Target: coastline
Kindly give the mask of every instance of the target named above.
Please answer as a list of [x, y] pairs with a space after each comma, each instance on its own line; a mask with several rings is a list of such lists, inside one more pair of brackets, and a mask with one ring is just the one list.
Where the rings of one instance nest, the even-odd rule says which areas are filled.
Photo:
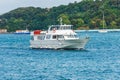
[[[103, 30], [103, 29], [89, 29], [89, 30], [74, 30], [75, 32], [99, 32], [99, 30]], [[120, 29], [104, 29], [105, 30], [109, 32], [120, 32]], [[5, 32], [5, 33], [0, 33], [0, 34], [18, 34], [14, 32]], [[26, 33], [19, 33], [19, 34], [26, 34]], [[28, 34], [28, 33], [27, 34]]]
[[90, 29], [88, 30], [75, 30], [75, 32], [99, 32], [99, 30], [105, 30], [109, 32], [120, 32], [120, 29]]

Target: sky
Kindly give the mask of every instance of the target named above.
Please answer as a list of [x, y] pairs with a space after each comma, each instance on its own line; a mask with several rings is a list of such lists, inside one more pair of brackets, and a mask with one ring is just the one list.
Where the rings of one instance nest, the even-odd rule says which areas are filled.
[[67, 4], [75, 2], [75, 1], [79, 2], [82, 0], [0, 0], [0, 15], [10, 11], [16, 9], [20, 7], [31, 7], [29, 6], [37, 7], [46, 8], [50, 8], [54, 6], [64, 5], [68, 5]]

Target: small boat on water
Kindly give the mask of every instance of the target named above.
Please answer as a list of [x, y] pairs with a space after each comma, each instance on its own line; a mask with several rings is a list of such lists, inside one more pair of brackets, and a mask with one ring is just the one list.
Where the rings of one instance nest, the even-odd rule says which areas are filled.
[[36, 30], [32, 32], [31, 33], [30, 47], [32, 48], [47, 49], [84, 49], [85, 46], [89, 40], [89, 37], [85, 36], [87, 37], [82, 38], [78, 37], [77, 33], [75, 33], [72, 29], [72, 25], [52, 25], [51, 27], [50, 25], [47, 31]]
[[[102, 21], [103, 25], [103, 29], [97, 31], [100, 33], [107, 33], [108, 32], [105, 28], [104, 30], [105, 26], [105, 19], [104, 14], [104, 10], [103, 10], [102, 14], [103, 18], [102, 16], [103, 22]], [[104, 9], [104, 6], [103, 7]]]
[[102, 30], [98, 30], [99, 33], [107, 33], [108, 31], [104, 29]]
[[30, 31], [28, 30], [16, 30], [15, 34], [30, 34]]

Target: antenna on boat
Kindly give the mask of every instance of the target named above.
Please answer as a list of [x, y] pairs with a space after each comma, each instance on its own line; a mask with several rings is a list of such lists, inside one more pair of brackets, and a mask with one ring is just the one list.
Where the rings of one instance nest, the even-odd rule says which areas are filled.
[[62, 25], [62, 18], [60, 18], [60, 25]]

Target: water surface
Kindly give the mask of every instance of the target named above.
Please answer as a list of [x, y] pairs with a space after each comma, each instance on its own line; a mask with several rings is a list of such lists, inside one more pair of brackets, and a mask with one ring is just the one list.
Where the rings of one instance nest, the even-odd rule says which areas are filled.
[[[5, 34], [0, 34], [0, 80], [119, 80], [120, 78], [120, 37], [119, 32], [107, 33], [103, 34], [99, 33], [88, 33], [87, 31], [87, 35], [89, 35], [91, 37], [89, 43], [85, 46], [86, 50], [81, 50], [83, 51], [77, 50], [46, 50], [30, 49], [29, 46], [29, 42], [30, 36], [28, 35]], [[86, 33], [79, 33], [79, 35], [86, 35]]]

